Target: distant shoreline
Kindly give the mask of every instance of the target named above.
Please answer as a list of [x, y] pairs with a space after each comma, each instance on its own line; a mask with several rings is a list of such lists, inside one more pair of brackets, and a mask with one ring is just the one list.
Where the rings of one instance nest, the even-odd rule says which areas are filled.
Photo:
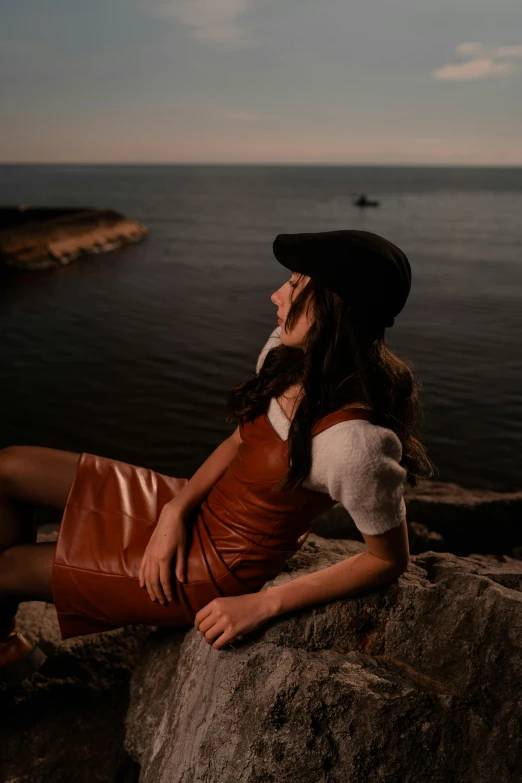
[[87, 208], [37, 207], [23, 205], [16, 207], [0, 207], [0, 263], [9, 268], [23, 270], [47, 269], [67, 265], [82, 254], [106, 252], [140, 240], [148, 234], [148, 229], [136, 221], [126, 219], [121, 213], [111, 210]]

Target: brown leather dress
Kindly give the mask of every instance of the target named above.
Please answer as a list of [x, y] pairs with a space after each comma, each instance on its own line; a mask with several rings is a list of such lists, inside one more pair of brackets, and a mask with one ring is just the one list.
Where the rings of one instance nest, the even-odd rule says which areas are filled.
[[[164, 504], [177, 494], [190, 479], [169, 477], [146, 468], [86, 453], [81, 455], [62, 519], [52, 571], [52, 590], [62, 638], [104, 631], [132, 624], [163, 626], [192, 626], [196, 613], [214, 598], [256, 592], [268, 581], [280, 573], [286, 561], [298, 548], [298, 538], [309, 529], [314, 519], [337, 503], [328, 494], [300, 488], [291, 492], [271, 492], [271, 486], [287, 471], [289, 447], [272, 426], [265, 413], [253, 420], [240, 426], [241, 443], [236, 456], [202, 502], [191, 511], [187, 520], [186, 571], [183, 583], [175, 577], [174, 560], [171, 568], [172, 602], [164, 604], [151, 600], [146, 589], [139, 586], [139, 570], [142, 557]], [[355, 419], [373, 420], [373, 412], [362, 407], [336, 411], [319, 420], [312, 429], [312, 436], [339, 422]]]

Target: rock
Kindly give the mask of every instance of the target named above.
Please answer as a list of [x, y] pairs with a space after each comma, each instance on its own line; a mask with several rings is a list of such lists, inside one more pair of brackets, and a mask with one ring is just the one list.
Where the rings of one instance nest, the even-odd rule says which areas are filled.
[[[415, 490], [405, 490], [411, 558], [409, 570], [392, 584], [352, 598], [283, 615], [221, 650], [214, 650], [195, 629], [160, 629], [138, 626], [61, 641], [54, 605], [41, 602], [22, 603], [17, 619], [23, 630], [49, 657], [32, 679], [0, 690], [0, 780], [21, 783], [109, 781], [132, 783], [148, 781], [296, 781], [423, 780], [429, 768], [430, 781], [521, 781], [522, 758], [516, 684], [520, 675], [520, 594], [522, 590], [522, 543], [517, 525], [520, 515], [520, 493], [496, 493], [464, 489], [454, 484], [427, 481]], [[339, 503], [314, 523], [314, 532], [268, 587], [325, 567], [367, 548], [348, 514]], [[39, 541], [56, 540], [60, 515], [39, 509]], [[461, 547], [466, 556], [439, 553], [451, 546]], [[505, 541], [513, 557], [497, 551]]]
[[[406, 573], [392, 583], [353, 597], [281, 615], [219, 651], [213, 648], [196, 629], [159, 629], [148, 636], [132, 676], [130, 706], [126, 717], [125, 748], [141, 767], [140, 783], [244, 783], [409, 781], [430, 779], [430, 783], [502, 783], [521, 779], [520, 702], [517, 684], [521, 678], [522, 613], [522, 563], [512, 558], [474, 553], [468, 557], [430, 551], [412, 557]], [[325, 540], [313, 534], [287, 564], [287, 571], [265, 585], [262, 590], [335, 563], [366, 548], [357, 541]]]
[[[62, 640], [54, 604], [36, 601], [21, 603], [16, 622], [32, 643], [37, 643], [47, 656], [43, 666], [29, 678], [16, 685], [0, 685], [0, 780], [21, 783], [88, 783], [95, 781], [129, 783], [138, 779], [139, 768], [127, 755], [123, 746], [124, 717], [128, 706], [130, 676], [144, 640], [154, 628], [145, 626], [131, 626], [107, 632]], [[38, 541], [56, 540], [56, 532], [47, 533], [39, 531]]]
[[24, 205], [17, 208], [0, 208], [0, 260], [8, 267], [25, 270], [32, 270], [66, 265], [84, 253], [96, 253], [105, 252], [139, 240], [148, 235], [148, 230], [139, 222], [127, 219], [120, 213], [112, 210], [85, 208], [35, 208]]
[[429, 550], [440, 552], [447, 551], [447, 547], [444, 540], [440, 534], [435, 531], [430, 531], [426, 525], [413, 521], [407, 521], [408, 530], [409, 548], [411, 554], [419, 554]]
[[432, 530], [441, 534], [449, 551], [459, 555], [466, 555], [472, 552], [493, 553], [513, 553], [513, 549], [522, 545], [522, 490], [514, 492], [500, 492], [489, 490], [464, 488], [451, 482], [424, 481], [422, 485], [414, 490], [408, 488], [405, 493], [408, 517], [422, 523]]
[[[404, 494], [408, 520], [410, 544], [414, 540], [412, 552], [418, 551], [420, 529], [411, 528], [411, 519], [428, 529], [428, 535], [439, 534], [432, 540], [439, 542], [431, 549], [438, 550], [440, 545], [447, 551], [463, 556], [474, 552], [508, 554], [519, 557], [522, 546], [522, 491], [512, 492], [497, 492], [489, 490], [467, 489], [451, 482], [425, 481], [415, 488], [406, 486]], [[322, 537], [329, 538], [363, 540], [351, 517], [340, 503], [314, 521], [313, 532]]]

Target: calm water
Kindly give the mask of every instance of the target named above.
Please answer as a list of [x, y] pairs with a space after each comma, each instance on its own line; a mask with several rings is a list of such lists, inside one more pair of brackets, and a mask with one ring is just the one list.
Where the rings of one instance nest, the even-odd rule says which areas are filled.
[[[271, 294], [286, 280], [286, 271], [272, 256], [272, 241], [277, 233], [358, 228], [382, 234], [405, 250], [412, 265], [412, 288], [408, 303], [386, 335], [391, 348], [414, 364], [422, 380], [425, 420], [420, 436], [444, 480], [499, 490], [522, 489], [522, 251], [522, 169], [444, 169], [376, 167], [138, 166], [0, 166], [0, 204], [109, 206], [145, 223], [151, 235], [142, 243], [105, 254], [82, 258], [65, 268], [15, 275], [2, 280], [0, 371], [0, 444], [34, 444], [99, 454], [147, 466], [171, 475], [189, 477], [233, 428], [223, 419], [226, 390], [253, 372], [259, 351], [276, 323]], [[362, 190], [383, 202], [377, 210], [360, 211], [351, 205], [352, 193]]]

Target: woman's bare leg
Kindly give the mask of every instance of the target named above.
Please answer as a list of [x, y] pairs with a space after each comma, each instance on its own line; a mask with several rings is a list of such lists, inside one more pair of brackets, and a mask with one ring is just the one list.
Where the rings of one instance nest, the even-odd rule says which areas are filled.
[[46, 542], [36, 543], [36, 526], [34, 522], [34, 506], [40, 506], [64, 509], [81, 454], [38, 446], [12, 446], [0, 450], [0, 625], [16, 614], [19, 602], [31, 600], [42, 600], [52, 602], [51, 576], [56, 544]]

